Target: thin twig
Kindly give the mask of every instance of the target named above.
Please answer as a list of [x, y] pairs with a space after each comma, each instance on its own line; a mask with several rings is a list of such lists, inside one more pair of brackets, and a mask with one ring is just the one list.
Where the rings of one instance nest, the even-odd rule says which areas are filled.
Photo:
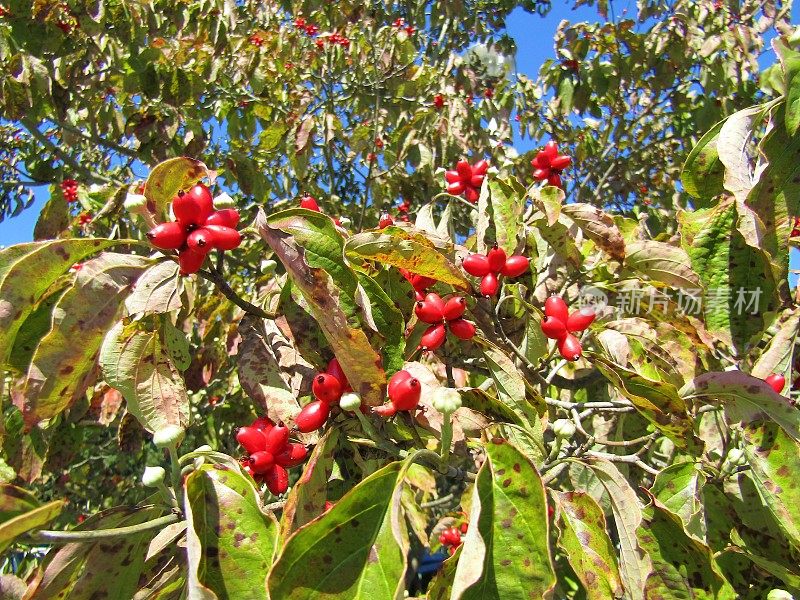
[[208, 281], [214, 284], [224, 296], [247, 313], [266, 319], [274, 319], [277, 315], [269, 313], [239, 297], [220, 274], [214, 271], [200, 270], [198, 274]]

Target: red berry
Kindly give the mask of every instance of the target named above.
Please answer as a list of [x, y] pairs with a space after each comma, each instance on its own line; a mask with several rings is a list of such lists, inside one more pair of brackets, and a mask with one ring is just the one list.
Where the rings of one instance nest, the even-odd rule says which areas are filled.
[[462, 261], [462, 266], [466, 272], [475, 277], [482, 277], [486, 275], [490, 272], [490, 267], [488, 259], [485, 255], [477, 254], [471, 254]]
[[582, 356], [582, 347], [578, 338], [571, 334], [567, 334], [566, 336], [558, 340], [558, 348], [561, 355], [564, 359], [571, 361], [576, 361]]
[[288, 473], [286, 469], [277, 464], [264, 474], [264, 480], [270, 492], [276, 496], [284, 493], [288, 488]]
[[437, 109], [441, 109], [444, 105], [444, 98], [442, 94], [437, 94], [434, 98], [433, 103], [434, 105]]
[[568, 332], [565, 323], [555, 317], [545, 316], [541, 323], [541, 328], [546, 337], [553, 339], [560, 339], [566, 336]]
[[286, 426], [281, 423], [276, 425], [265, 434], [266, 442], [266, 450], [274, 455], [283, 451], [288, 443], [290, 431]]
[[529, 260], [526, 256], [516, 255], [508, 258], [501, 271], [502, 274], [508, 277], [517, 277], [527, 271], [529, 266]]
[[341, 382], [334, 375], [327, 373], [319, 373], [314, 378], [312, 385], [312, 391], [316, 399], [329, 404], [337, 402], [341, 397], [343, 392]]
[[199, 222], [195, 224], [203, 224], [209, 216], [214, 212], [213, 203], [213, 198], [208, 187], [202, 184], [198, 183], [191, 188], [186, 195], [193, 199], [199, 212]]
[[579, 332], [585, 330], [594, 320], [596, 316], [594, 309], [589, 306], [585, 306], [574, 312], [570, 315], [566, 323], [567, 329], [571, 332]]
[[254, 420], [250, 426], [259, 430], [265, 432], [272, 428], [275, 424], [272, 420], [265, 416], [261, 416]]
[[449, 545], [448, 542], [448, 537], [443, 533], [441, 534], [440, 534], [438, 539], [442, 545]]
[[457, 547], [455, 546], [450, 546], [448, 550], [449, 555], [452, 556], [454, 555], [457, 550]]
[[306, 459], [308, 452], [304, 445], [297, 443], [291, 443], [281, 452], [274, 456], [275, 463], [286, 468], [294, 467], [302, 463]]
[[241, 242], [241, 235], [237, 230], [230, 227], [219, 225], [208, 225], [204, 228], [210, 233], [210, 241], [213, 247], [222, 250], [232, 250], [238, 247]]
[[197, 203], [194, 197], [186, 193], [180, 193], [172, 199], [172, 210], [176, 220], [184, 227], [191, 225], [199, 226], [203, 224], [209, 215], [203, 216], [201, 207]]
[[470, 185], [471, 187], [479, 189], [482, 185], [485, 177], [482, 175], [473, 175], [471, 179], [470, 180]]
[[192, 274], [199, 271], [206, 257], [206, 253], [200, 253], [187, 249], [179, 252], [179, 260], [180, 274], [184, 276]]
[[326, 402], [317, 400], [305, 405], [295, 419], [295, 423], [299, 431], [303, 433], [308, 433], [320, 429], [325, 423], [330, 413], [330, 405]]
[[446, 329], [444, 324], [440, 323], [428, 328], [421, 337], [419, 346], [424, 350], [434, 350], [440, 347], [444, 342], [446, 338]]
[[560, 296], [552, 295], [546, 299], [544, 306], [544, 312], [546, 316], [550, 316], [556, 318], [566, 325], [569, 317], [569, 311], [566, 303]]
[[764, 381], [769, 385], [770, 385], [775, 392], [780, 394], [785, 386], [786, 381], [784, 376], [780, 374], [774, 373], [766, 377]]
[[206, 221], [204, 225], [219, 225], [231, 228], [236, 228], [240, 219], [240, 213], [235, 209], [227, 208], [218, 210], [211, 214]]
[[562, 181], [560, 175], [556, 173], [551, 173], [547, 179], [548, 180], [548, 184], [555, 187], [562, 188]]
[[408, 379], [412, 377], [408, 371], [404, 370], [401, 370], [392, 375], [388, 383], [387, 392], [390, 398], [391, 398], [398, 386], [403, 382]]
[[372, 411], [376, 414], [382, 417], [387, 418], [394, 416], [397, 412], [397, 408], [390, 402], [383, 405], [372, 408]]
[[304, 195], [300, 200], [299, 207], [318, 212], [321, 212], [318, 204], [315, 198], [308, 195]]
[[260, 430], [253, 427], [249, 427], [245, 426], [238, 429], [236, 433], [236, 440], [248, 454], [251, 454], [265, 450], [267, 441], [265, 435]]
[[393, 406], [396, 411], [406, 411], [415, 409], [418, 405], [421, 393], [421, 383], [415, 378], [410, 376], [405, 378], [392, 388], [392, 393], [389, 394], [389, 398]]
[[472, 168], [466, 160], [459, 160], [456, 165], [456, 170], [460, 177], [461, 181], [467, 182], [471, 179], [472, 175]]
[[501, 272], [506, 262], [506, 252], [501, 248], [496, 246], [488, 252], [487, 256], [490, 272], [497, 274]]
[[464, 192], [465, 197], [469, 202], [474, 203], [479, 200], [479, 195], [478, 191], [474, 188], [470, 186], [466, 186]]
[[415, 306], [415, 313], [418, 319], [426, 323], [432, 324], [441, 322], [443, 320], [443, 316], [441, 306], [435, 304], [435, 303], [424, 301], [418, 301]]
[[262, 474], [271, 469], [274, 463], [274, 457], [270, 452], [264, 451], [259, 451], [250, 454], [249, 461], [249, 465], [253, 472], [257, 474]]
[[445, 178], [448, 183], [453, 183], [462, 180], [457, 170], [447, 170], [445, 173]]
[[184, 228], [177, 222], [161, 223], [145, 234], [152, 245], [159, 249], [172, 250], [181, 248], [186, 241], [187, 236]]
[[460, 181], [456, 181], [458, 182], [449, 183], [446, 189], [448, 194], [456, 196], [460, 195], [464, 193], [465, 187], [464, 183]]
[[465, 340], [471, 339], [476, 334], [476, 329], [474, 324], [466, 320], [460, 318], [450, 321], [448, 324], [451, 332], [460, 339]]
[[571, 157], [563, 155], [558, 155], [550, 161], [550, 168], [557, 170], [562, 170], [569, 166], [571, 162]]
[[445, 320], [450, 321], [461, 318], [466, 310], [466, 300], [460, 296], [454, 296], [447, 301], [444, 305], [442, 313]]
[[352, 389], [347, 378], [342, 369], [338, 359], [334, 357], [327, 365], [326, 372], [327, 373], [335, 377], [340, 383], [343, 392], [352, 391]]
[[379, 224], [379, 229], [383, 229], [393, 224], [394, 220], [392, 216], [388, 213], [384, 213], [380, 215]]
[[465, 522], [461, 524], [460, 529], [460, 530], [462, 534], [466, 534], [468, 530], [468, 523]]
[[190, 233], [186, 239], [186, 243], [190, 250], [200, 253], [208, 253], [211, 249], [213, 245], [213, 234], [205, 228], [200, 228]]
[[475, 163], [472, 167], [472, 171], [474, 175], [485, 175], [489, 167], [489, 162], [483, 159]]
[[490, 272], [482, 278], [480, 286], [480, 290], [481, 294], [487, 297], [493, 296], [498, 292], [499, 288], [499, 281], [496, 275]]

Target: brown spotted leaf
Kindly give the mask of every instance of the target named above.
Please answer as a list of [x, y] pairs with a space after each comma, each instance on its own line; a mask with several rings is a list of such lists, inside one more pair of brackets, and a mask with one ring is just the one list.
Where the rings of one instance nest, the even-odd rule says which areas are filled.
[[186, 480], [184, 506], [188, 523], [187, 534], [187, 553], [189, 598], [229, 600], [248, 598], [255, 600], [268, 598], [265, 583], [277, 545], [278, 523], [270, 513], [262, 511], [259, 496], [252, 480], [240, 471], [221, 465], [205, 465], [189, 475]]
[[582, 203], [572, 203], [563, 206], [562, 212], [575, 222], [587, 238], [591, 240], [612, 259], [621, 262], [625, 259], [625, 242], [621, 233], [611, 216], [593, 205]]
[[800, 307], [792, 310], [787, 310], [782, 313], [775, 325], [777, 331], [761, 354], [755, 362], [750, 372], [755, 377], [764, 378], [775, 372], [783, 374], [787, 380], [791, 380], [791, 373], [792, 359], [796, 340], [800, 331]]
[[470, 526], [465, 538], [453, 585], [452, 600], [509, 600], [551, 597], [556, 578], [548, 545], [549, 525], [544, 487], [537, 471], [529, 459], [509, 443], [499, 439], [486, 446], [487, 459], [477, 474], [469, 520]]
[[655, 281], [661, 282], [675, 289], [685, 290], [695, 293], [702, 288], [700, 277], [692, 270], [690, 258], [684, 249], [662, 242], [648, 240], [631, 242], [628, 246], [625, 266], [639, 275], [643, 275]]
[[138, 280], [135, 288], [126, 300], [125, 305], [129, 314], [140, 314], [144, 315], [170, 312], [181, 308], [181, 295], [184, 289], [185, 279], [179, 276], [177, 263], [173, 261], [165, 261], [154, 265], [146, 270]]
[[622, 597], [623, 588], [617, 565], [616, 552], [606, 530], [606, 521], [602, 510], [589, 494], [581, 492], [555, 492], [560, 509], [558, 525], [560, 530], [559, 545], [564, 551], [569, 562], [582, 584], [589, 600], [603, 600]]
[[700, 540], [705, 538], [706, 523], [703, 504], [701, 500], [705, 479], [699, 463], [688, 461], [669, 465], [658, 473], [650, 490], [651, 494], [669, 510], [681, 519], [683, 526], [688, 534]]

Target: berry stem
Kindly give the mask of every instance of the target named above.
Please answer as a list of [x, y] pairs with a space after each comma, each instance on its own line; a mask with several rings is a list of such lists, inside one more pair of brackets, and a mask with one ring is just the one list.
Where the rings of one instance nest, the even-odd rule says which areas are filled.
[[276, 314], [271, 314], [239, 297], [220, 274], [214, 271], [201, 270], [197, 272], [201, 277], [214, 284], [225, 297], [247, 313], [266, 319], [272, 319], [276, 318]]
[[377, 431], [367, 417], [360, 410], [356, 410], [354, 413], [358, 419], [366, 436], [375, 443], [377, 447], [395, 455], [399, 455], [402, 451], [400, 448], [390, 441], [383, 438]]
[[171, 474], [173, 489], [176, 496], [177, 496], [178, 491], [181, 487], [182, 478], [181, 473], [181, 468], [176, 446], [175, 444], [168, 446], [168, 448], [170, 459]]
[[440, 454], [442, 465], [447, 465], [449, 460], [450, 450], [452, 439], [453, 428], [452, 425], [452, 414], [444, 414], [443, 417], [444, 417], [441, 430], [440, 450]]
[[80, 542], [87, 542], [121, 536], [125, 536], [166, 526], [178, 522], [182, 518], [174, 512], [168, 515], [149, 521], [135, 525], [117, 528], [96, 530], [78, 531], [65, 531], [41, 530], [30, 535], [38, 541], [59, 543]]

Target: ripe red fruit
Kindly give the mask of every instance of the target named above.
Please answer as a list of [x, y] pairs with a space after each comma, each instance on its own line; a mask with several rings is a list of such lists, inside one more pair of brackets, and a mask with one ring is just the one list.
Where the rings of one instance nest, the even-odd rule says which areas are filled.
[[288, 443], [290, 431], [286, 426], [281, 423], [279, 423], [267, 432], [265, 436], [266, 442], [266, 447], [265, 449], [274, 455], [280, 453], [285, 448]]
[[545, 316], [541, 323], [541, 328], [546, 337], [553, 339], [560, 339], [566, 336], [568, 332], [564, 322], [554, 317], [549, 316]]
[[578, 338], [571, 334], [568, 334], [559, 340], [558, 341], [558, 350], [563, 358], [570, 361], [576, 361], [582, 356], [582, 347]]
[[329, 404], [337, 402], [341, 397], [343, 392], [341, 382], [333, 375], [329, 373], [320, 373], [315, 376], [312, 385], [312, 391], [316, 399]]
[[449, 194], [456, 196], [460, 195], [464, 193], [465, 187], [461, 181], [456, 181], [458, 182], [449, 183], [446, 189]]
[[304, 195], [300, 200], [300, 207], [303, 208], [318, 212], [321, 212], [318, 204], [315, 198], [308, 195]]
[[436, 303], [427, 301], [418, 301], [415, 306], [415, 313], [418, 319], [426, 323], [432, 324], [441, 322], [443, 318], [442, 306]]
[[440, 323], [428, 328], [422, 336], [419, 345], [423, 350], [434, 350], [440, 347], [444, 342], [446, 338], [446, 329], [444, 324]]
[[177, 220], [183, 224], [202, 225], [214, 211], [213, 206], [213, 198], [207, 186], [201, 184], [197, 184], [184, 194], [179, 194], [173, 199], [172, 206], [173, 212]]
[[394, 386], [389, 394], [390, 401], [396, 411], [412, 410], [416, 408], [419, 402], [421, 391], [421, 386], [420, 382], [409, 374], [409, 376], [405, 377]]
[[780, 394], [785, 386], [786, 381], [784, 376], [780, 374], [774, 373], [766, 377], [764, 381], [769, 385], [770, 385], [775, 392]]
[[222, 250], [232, 250], [238, 247], [241, 242], [241, 235], [237, 230], [230, 227], [219, 225], [208, 225], [204, 228], [210, 233], [210, 240], [213, 247]]
[[398, 386], [403, 382], [412, 377], [408, 371], [404, 370], [400, 370], [393, 375], [389, 380], [388, 385], [387, 392], [390, 398], [391, 398]]
[[272, 420], [265, 416], [262, 416], [257, 418], [251, 423], [250, 427], [260, 430], [265, 432], [272, 428], [275, 424]]
[[275, 455], [274, 458], [275, 463], [286, 468], [294, 467], [302, 463], [306, 459], [308, 452], [304, 445], [297, 443], [291, 443], [281, 452]]
[[514, 255], [507, 259], [501, 271], [501, 274], [508, 277], [518, 277], [529, 269], [529, 260], [527, 257], [519, 255]]
[[284, 493], [288, 488], [288, 473], [286, 469], [277, 464], [264, 474], [264, 480], [270, 492], [276, 496]]
[[566, 303], [560, 296], [552, 295], [546, 299], [544, 306], [544, 312], [546, 316], [554, 317], [566, 325], [569, 315], [569, 311]]
[[343, 393], [345, 392], [352, 391], [352, 389], [347, 378], [342, 369], [338, 359], [334, 357], [327, 365], [326, 372], [327, 373], [333, 376], [340, 382]]
[[461, 179], [469, 181], [472, 176], [472, 168], [466, 160], [459, 160], [456, 165], [456, 169]]
[[480, 290], [481, 294], [487, 297], [496, 295], [499, 289], [499, 281], [497, 277], [494, 273], [489, 273], [482, 278], [480, 286]]
[[270, 452], [264, 451], [259, 451], [250, 454], [249, 459], [249, 465], [253, 472], [257, 474], [262, 474], [271, 469], [274, 463], [274, 457]]
[[470, 187], [465, 187], [464, 193], [465, 197], [468, 201], [472, 203], [476, 203], [479, 199], [479, 194], [478, 190], [474, 187], [468, 186]]
[[563, 170], [569, 166], [571, 162], [571, 157], [563, 155], [559, 155], [550, 161], [550, 165], [551, 169]]
[[474, 324], [464, 319], [459, 318], [448, 322], [449, 330], [460, 339], [465, 340], [471, 339], [476, 334], [476, 329]]
[[579, 332], [585, 330], [594, 320], [596, 316], [594, 309], [589, 306], [585, 306], [574, 312], [569, 316], [566, 323], [567, 329], [571, 332]]
[[442, 94], [437, 94], [434, 98], [433, 103], [434, 105], [437, 109], [441, 109], [444, 105], [444, 98]]
[[465, 522], [460, 525], [460, 530], [462, 534], [466, 534], [468, 530], [468, 523]]
[[487, 252], [487, 255], [490, 271], [496, 274], [501, 272], [506, 262], [506, 252], [501, 248], [496, 246]]
[[248, 454], [253, 454], [253, 453], [265, 450], [267, 441], [263, 432], [253, 427], [249, 427], [245, 426], [238, 429], [236, 433], [236, 440]]
[[466, 300], [460, 296], [454, 296], [447, 301], [444, 305], [442, 313], [445, 320], [450, 321], [461, 318], [466, 310]]
[[479, 254], [471, 254], [462, 261], [462, 266], [466, 272], [475, 277], [482, 277], [489, 273], [490, 269], [489, 261], [487, 256]]
[[190, 250], [200, 253], [206, 253], [210, 251], [213, 245], [213, 235], [207, 228], [199, 228], [190, 233], [186, 239], [186, 243]]
[[159, 249], [172, 250], [179, 249], [186, 241], [187, 236], [184, 228], [177, 222], [161, 223], [149, 231], [146, 235], [151, 244]]
[[183, 276], [189, 275], [199, 271], [206, 257], [206, 253], [199, 253], [189, 249], [179, 251], [179, 260], [180, 274]]
[[326, 402], [317, 400], [305, 405], [295, 419], [295, 423], [299, 431], [303, 433], [308, 433], [320, 429], [325, 423], [330, 413], [330, 405]]
[[231, 228], [235, 228], [238, 225], [240, 218], [239, 212], [235, 209], [229, 208], [218, 210], [211, 214], [206, 221], [204, 225], [218, 225]]
[[379, 229], [383, 229], [393, 224], [394, 220], [391, 215], [387, 213], [382, 213], [379, 219]]

